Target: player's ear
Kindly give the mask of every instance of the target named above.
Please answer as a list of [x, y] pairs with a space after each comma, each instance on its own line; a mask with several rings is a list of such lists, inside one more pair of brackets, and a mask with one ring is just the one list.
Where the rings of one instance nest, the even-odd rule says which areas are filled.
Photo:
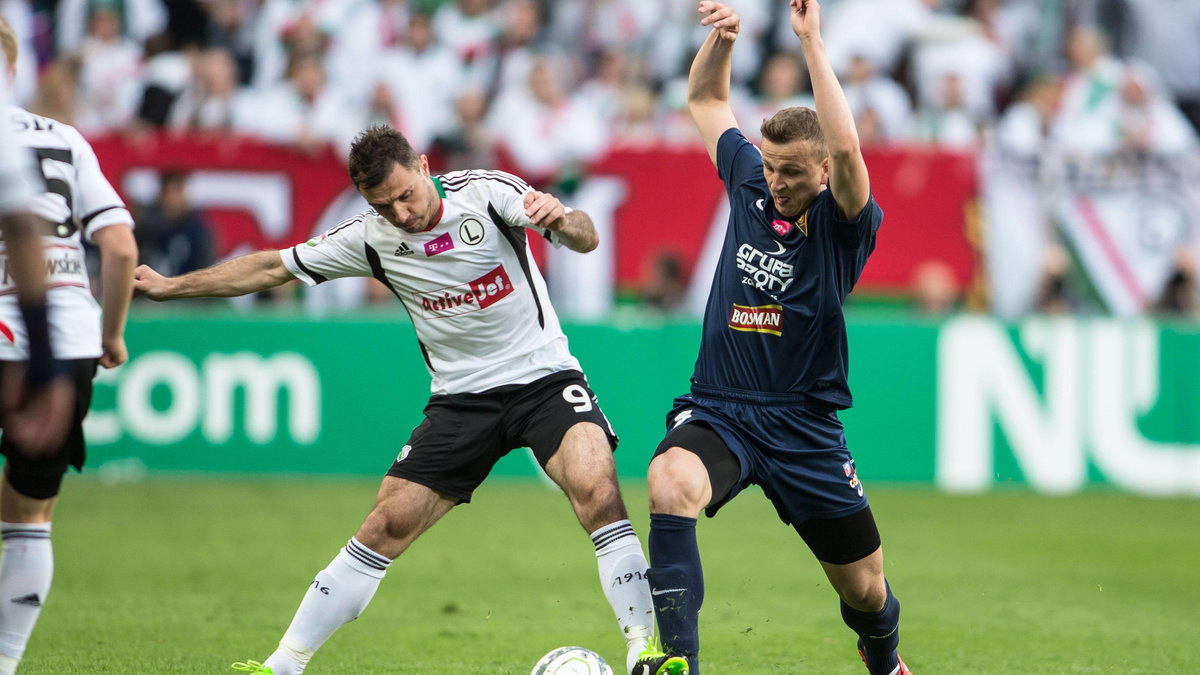
[[419, 171], [422, 176], [429, 177], [431, 176], [430, 168], [428, 158], [424, 153], [419, 156]]

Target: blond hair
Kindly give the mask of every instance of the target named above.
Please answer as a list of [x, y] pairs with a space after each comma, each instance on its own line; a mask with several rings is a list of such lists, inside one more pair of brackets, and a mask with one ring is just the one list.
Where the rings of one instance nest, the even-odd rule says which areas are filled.
[[14, 31], [7, 21], [0, 17], [0, 47], [2, 47], [4, 56], [10, 69], [15, 66], [18, 56], [18, 41]]
[[827, 154], [825, 150], [825, 143], [818, 119], [816, 111], [806, 107], [789, 107], [778, 111], [770, 118], [763, 121], [760, 130], [763, 138], [773, 143], [783, 145], [797, 140], [811, 142], [823, 155]]

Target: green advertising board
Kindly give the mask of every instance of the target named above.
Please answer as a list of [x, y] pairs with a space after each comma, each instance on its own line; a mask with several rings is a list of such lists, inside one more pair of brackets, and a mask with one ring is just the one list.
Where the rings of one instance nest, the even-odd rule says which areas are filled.
[[[841, 415], [864, 480], [935, 484], [946, 490], [979, 491], [1014, 482], [1045, 492], [1072, 492], [1099, 482], [1146, 494], [1200, 494], [1200, 390], [1200, 327], [1102, 319], [1032, 319], [1013, 326], [984, 317], [960, 316], [941, 322], [918, 321], [899, 312], [869, 311], [850, 314], [851, 382], [857, 405]], [[124, 367], [100, 374], [88, 422], [90, 466], [102, 473], [212, 471], [383, 475], [420, 420], [430, 381], [409, 323], [377, 315], [336, 316], [136, 313], [127, 332], [131, 358]], [[699, 337], [698, 324], [630, 324], [565, 326], [570, 343], [621, 440], [617, 468], [624, 477], [640, 477], [662, 434], [671, 399], [686, 391]], [[540, 473], [526, 451], [518, 449], [498, 466], [495, 474], [532, 477]]]

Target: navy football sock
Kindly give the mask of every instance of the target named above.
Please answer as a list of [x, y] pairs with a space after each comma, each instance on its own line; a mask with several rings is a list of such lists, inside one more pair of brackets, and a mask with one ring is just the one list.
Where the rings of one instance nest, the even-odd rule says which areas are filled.
[[844, 622], [860, 636], [866, 656], [868, 669], [873, 674], [887, 674], [893, 672], [898, 664], [897, 648], [899, 641], [898, 629], [900, 609], [900, 604], [885, 580], [887, 595], [884, 606], [879, 612], [861, 612], [841, 601], [841, 611]]
[[699, 650], [698, 617], [704, 594], [703, 575], [696, 535], [696, 518], [651, 513], [650, 518], [650, 532], [648, 540], [651, 564], [649, 578], [661, 642], [666, 653], [686, 656], [690, 662], [692, 675], [699, 674], [698, 654]]

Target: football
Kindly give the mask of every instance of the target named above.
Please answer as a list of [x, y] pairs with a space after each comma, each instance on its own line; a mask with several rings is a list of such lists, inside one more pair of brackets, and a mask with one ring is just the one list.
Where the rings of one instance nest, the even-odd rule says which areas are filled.
[[614, 671], [601, 656], [588, 649], [576, 646], [568, 646], [554, 649], [541, 658], [532, 669], [531, 675], [614, 675]]

